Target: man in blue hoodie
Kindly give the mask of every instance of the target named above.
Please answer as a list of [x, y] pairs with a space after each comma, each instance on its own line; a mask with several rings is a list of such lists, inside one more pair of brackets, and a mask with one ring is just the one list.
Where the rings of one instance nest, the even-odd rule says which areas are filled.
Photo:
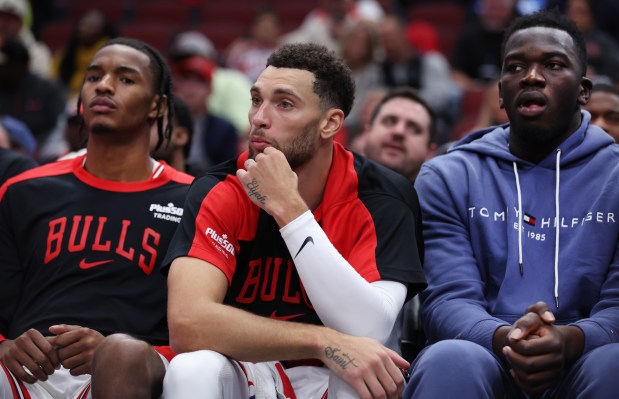
[[580, 109], [589, 99], [592, 83], [586, 76], [585, 42], [575, 26], [555, 12], [544, 11], [519, 18], [506, 32], [502, 53], [500, 100], [511, 122], [470, 134], [445, 155], [430, 160], [422, 168], [415, 185], [422, 204], [428, 289], [422, 293], [421, 317], [430, 344], [412, 364], [412, 377], [404, 398], [526, 398], [533, 394], [549, 398], [612, 398], [619, 392], [619, 256], [619, 148], [610, 136], [590, 122], [590, 114]]

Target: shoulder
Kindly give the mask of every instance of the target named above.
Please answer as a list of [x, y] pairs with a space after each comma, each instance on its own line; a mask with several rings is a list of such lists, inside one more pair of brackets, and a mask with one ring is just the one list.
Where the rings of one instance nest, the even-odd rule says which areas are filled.
[[192, 183], [195, 177], [191, 175], [177, 170], [172, 167], [173, 166], [167, 165], [166, 164], [167, 173], [169, 174], [170, 180], [176, 183], [182, 184], [184, 185], [188, 185]]
[[13, 190], [28, 184], [35, 184], [47, 178], [68, 174], [73, 172], [73, 164], [75, 160], [70, 160], [53, 162], [51, 163], [29, 169], [24, 172], [9, 179], [0, 187], [0, 199], [2, 199], [9, 188]]
[[31, 158], [18, 152], [0, 148], [0, 185], [9, 178], [19, 174], [20, 173], [33, 168], [37, 166], [37, 163]]
[[400, 174], [393, 171], [378, 163], [353, 152], [356, 173], [358, 177], [359, 195], [361, 199], [371, 195], [388, 196], [402, 200], [410, 204], [416, 203], [416, 195], [413, 187], [413, 183]]
[[197, 195], [204, 197], [212, 191], [216, 187], [219, 192], [230, 194], [244, 191], [236, 175], [236, 171], [238, 170], [240, 162], [247, 158], [247, 154], [245, 153], [238, 157], [224, 162], [214, 166], [207, 170], [204, 174], [193, 181], [191, 191], [193, 196]]

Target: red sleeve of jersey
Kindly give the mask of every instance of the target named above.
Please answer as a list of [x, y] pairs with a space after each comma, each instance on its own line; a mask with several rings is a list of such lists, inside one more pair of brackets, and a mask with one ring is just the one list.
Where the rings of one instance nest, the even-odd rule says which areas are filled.
[[157, 352], [163, 356], [169, 361], [171, 361], [176, 355], [176, 353], [172, 350], [170, 346], [154, 346], [154, 348]]
[[242, 225], [251, 203], [233, 176], [228, 176], [225, 180], [211, 189], [202, 202], [195, 223], [195, 233], [188, 256], [198, 258], [208, 262], [219, 268], [227, 277], [230, 284], [236, 267], [236, 255], [240, 249], [239, 240], [239, 233], [242, 229]]
[[1, 334], [0, 335], [0, 343], [1, 343], [6, 340], [8, 339], [5, 337]]

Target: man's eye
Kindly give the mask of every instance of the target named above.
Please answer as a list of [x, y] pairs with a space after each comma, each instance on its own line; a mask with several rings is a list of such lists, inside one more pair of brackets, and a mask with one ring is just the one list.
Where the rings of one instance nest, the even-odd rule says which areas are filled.
[[513, 72], [511, 73], [518, 72], [519, 72], [523, 70], [523, 68], [521, 65], [517, 64], [511, 64], [513, 65], [508, 65], [506, 69], [507, 69], [508, 72]]

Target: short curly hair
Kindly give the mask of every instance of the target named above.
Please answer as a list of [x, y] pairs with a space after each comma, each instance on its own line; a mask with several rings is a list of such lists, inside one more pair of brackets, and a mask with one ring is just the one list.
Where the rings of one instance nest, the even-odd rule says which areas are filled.
[[587, 58], [586, 43], [582, 34], [575, 23], [555, 9], [550, 10], [543, 10], [517, 18], [506, 30], [504, 36], [501, 49], [501, 58], [505, 58], [505, 51], [506, 43], [514, 33], [520, 30], [536, 27], [546, 27], [561, 30], [569, 34], [574, 43], [579, 60], [582, 74], [586, 74], [587, 64]]
[[352, 107], [354, 100], [355, 85], [349, 68], [342, 59], [323, 46], [309, 43], [297, 43], [284, 45], [270, 55], [267, 61], [267, 67], [300, 69], [314, 73], [315, 79], [312, 90], [318, 95], [322, 108], [337, 108], [342, 110], [347, 117]]

